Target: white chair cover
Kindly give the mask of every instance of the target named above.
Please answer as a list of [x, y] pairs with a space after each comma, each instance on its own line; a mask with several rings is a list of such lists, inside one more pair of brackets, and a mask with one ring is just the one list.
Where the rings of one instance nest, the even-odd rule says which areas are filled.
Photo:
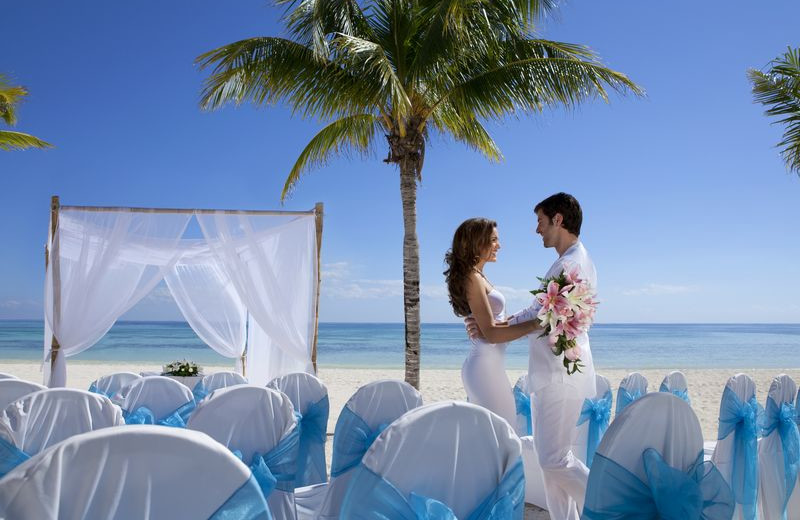
[[672, 371], [665, 376], [660, 385], [659, 391], [672, 393], [677, 396], [691, 403], [688, 394], [688, 384], [685, 375], [679, 371]]
[[139, 378], [135, 380], [121, 390], [125, 396], [121, 403], [121, 408], [128, 413], [132, 413], [141, 407], [146, 407], [152, 412], [156, 420], [160, 420], [176, 411], [180, 407], [194, 400], [192, 392], [184, 385], [172, 379], [162, 376], [151, 376]]
[[0, 410], [4, 410], [11, 403], [31, 393], [46, 389], [43, 385], [24, 380], [13, 378], [15, 379], [0, 379]]
[[103, 394], [112, 399], [113, 402], [120, 403], [124, 400], [124, 396], [118, 393], [120, 390], [141, 377], [140, 375], [132, 372], [117, 372], [99, 378], [90, 384], [89, 391]]
[[280, 391], [287, 395], [293, 404], [295, 411], [301, 414], [301, 442], [300, 457], [304, 460], [298, 460], [297, 487], [308, 486], [323, 483], [328, 481], [325, 453], [325, 446], [327, 439], [327, 427], [329, 415], [329, 407], [328, 390], [322, 381], [313, 375], [303, 372], [284, 375], [274, 379], [268, 383], [267, 387]]
[[[782, 438], [779, 426], [761, 439], [758, 450], [759, 456], [759, 501], [763, 519], [791, 519], [799, 517], [788, 514], [788, 507], [784, 510], [785, 499], [787, 492], [786, 471]], [[768, 394], [766, 408], [770, 407], [770, 398], [779, 409], [785, 404], [793, 405], [797, 389], [796, 383], [787, 375], [781, 374], [772, 381]], [[793, 495], [797, 495], [797, 476], [789, 486], [794, 486]], [[792, 457], [795, 465], [800, 464], [797, 458], [798, 454], [795, 452]], [[767, 423], [769, 423], [769, 410], [767, 410]], [[787, 437], [797, 437], [790, 433]], [[793, 515], [800, 514], [798, 509]], [[790, 504], [794, 507], [794, 503], [790, 499]]]
[[17, 377], [11, 374], [0, 372], [0, 380], [7, 379], [17, 379]]
[[[187, 428], [205, 433], [218, 442], [232, 451], [239, 451], [246, 465], [250, 465], [255, 455], [266, 455], [295, 430], [297, 424], [292, 403], [286, 395], [275, 390], [251, 385], [236, 385], [216, 390], [200, 403], [192, 414], [187, 424]], [[276, 488], [266, 498], [274, 518], [292, 520], [296, 518], [293, 489], [288, 491]]]
[[[391, 424], [375, 441], [362, 459], [362, 466], [355, 471], [350, 484], [351, 489], [363, 488], [360, 477], [365, 468], [390, 483], [407, 500], [412, 493], [441, 502], [451, 509], [456, 518], [467, 518], [498, 486], [505, 475], [521, 462], [520, 441], [511, 426], [499, 416], [482, 407], [464, 402], [446, 401], [428, 405], [409, 411]], [[342, 509], [342, 518], [354, 518], [352, 511], [365, 512], [349, 490]], [[507, 518], [523, 518], [522, 475], [520, 471], [517, 496], [512, 496], [514, 515]], [[392, 510], [376, 511], [372, 518], [392, 517]]]
[[[631, 502], [630, 498], [617, 495], [611, 490], [612, 485], [619, 491], [618, 474], [613, 472], [615, 466], [620, 467], [632, 474], [639, 484], [652, 489], [653, 484], [645, 469], [645, 456], [650, 448], [654, 449], [668, 466], [685, 474], [698, 467], [706, 469], [711, 466], [696, 466], [698, 461], [702, 463], [703, 436], [699, 421], [689, 404], [677, 397], [667, 393], [656, 392], [648, 394], [634, 402], [615, 418], [606, 432], [597, 450], [587, 487], [586, 502], [582, 518], [590, 519], [626, 518], [626, 509], [638, 505]], [[720, 492], [709, 499], [715, 504], [720, 504], [716, 500], [722, 500], [721, 509], [730, 509], [727, 519], [733, 511], [732, 496], [723, 479], [718, 475], [718, 482], [722, 487], [714, 490]], [[657, 501], [658, 506], [666, 505], [674, 515], [676, 510], [680, 510], [687, 505], [674, 502], [682, 499], [689, 500], [690, 492], [681, 487], [681, 493], [676, 493], [674, 488], [664, 492], [670, 497], [670, 503], [662, 504]], [[650, 518], [644, 507], [636, 512], [643, 518]], [[677, 518], [681, 516], [659, 516], [663, 511], [657, 509], [652, 518], [660, 517]], [[701, 507], [707, 497], [699, 496]], [[723, 518], [726, 516], [709, 516], [708, 518]], [[652, 502], [642, 505], [653, 506]], [[665, 477], [660, 473], [656, 477]]]
[[83, 390], [61, 388], [43, 390], [27, 395], [6, 407], [0, 414], [0, 436], [28, 455], [35, 455], [46, 448], [75, 435], [95, 430], [124, 424], [120, 409], [106, 397]]
[[346, 404], [337, 422], [334, 434], [334, 451], [331, 470], [331, 478], [322, 504], [315, 518], [330, 520], [339, 519], [341, 506], [354, 466], [347, 468], [337, 475], [337, 438], [345, 439], [350, 432], [349, 424], [346, 419], [349, 414], [353, 414], [360, 418], [372, 432], [376, 432], [394, 421], [408, 411], [422, 405], [422, 398], [418, 391], [405, 382], [396, 380], [382, 380], [369, 383], [359, 388]]
[[621, 381], [617, 396], [617, 402], [615, 415], [619, 415], [627, 406], [636, 400], [646, 395], [648, 386], [647, 379], [641, 374], [637, 372], [631, 372]]
[[73, 437], [27, 461], [6, 476], [0, 489], [0, 509], [6, 518], [47, 520], [68, 519], [106, 519], [127, 520], [156, 519], [206, 519], [223, 520], [214, 514], [235, 493], [240, 499], [246, 490], [251, 492], [250, 498], [261, 500], [261, 514], [255, 511], [234, 517], [243, 520], [268, 520], [260, 490], [251, 482], [249, 469], [228, 450], [202, 433], [181, 429], [143, 425], [105, 429]]
[[232, 371], [223, 371], [204, 376], [195, 386], [193, 390], [195, 397], [199, 400], [203, 398], [210, 393], [218, 389], [241, 384], [247, 384], [247, 379], [242, 375]]
[[[735, 490], [738, 483], [733, 481], [734, 458], [736, 459], [737, 437], [745, 432], [735, 431], [727, 432], [726, 422], [728, 418], [727, 404], [723, 398], [720, 407], [720, 414], [719, 418], [720, 430], [719, 436], [725, 436], [715, 442], [713, 452], [710, 459], [716, 466], [729, 485]], [[749, 403], [755, 400], [756, 387], [754, 382], [747, 374], [739, 373], [730, 378], [727, 382], [723, 396], [728, 392], [732, 392], [741, 403]], [[735, 504], [734, 518], [738, 520], [745, 520], [753, 517], [744, 515], [741, 502]], [[752, 504], [753, 513], [756, 509], [756, 504]], [[739, 496], [739, 500], [747, 499]], [[756, 453], [756, 468], [757, 466], [757, 451]], [[757, 414], [753, 419], [757, 421]], [[735, 498], [738, 492], [734, 491]], [[758, 426], [754, 425], [757, 431]]]

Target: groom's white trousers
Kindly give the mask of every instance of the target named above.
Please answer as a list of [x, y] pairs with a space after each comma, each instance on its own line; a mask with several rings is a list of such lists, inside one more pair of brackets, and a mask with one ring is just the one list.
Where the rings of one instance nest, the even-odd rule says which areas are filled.
[[575, 387], [558, 383], [552, 383], [532, 394], [533, 439], [543, 474], [546, 501], [551, 520], [577, 520], [582, 512], [589, 471], [588, 467], [573, 454], [572, 450], [578, 434], [577, 423], [584, 400], [582, 396], [577, 396]]

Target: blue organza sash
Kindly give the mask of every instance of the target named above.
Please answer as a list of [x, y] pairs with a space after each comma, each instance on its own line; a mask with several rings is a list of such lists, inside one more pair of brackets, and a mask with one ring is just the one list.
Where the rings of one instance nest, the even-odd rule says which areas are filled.
[[264, 496], [254, 476], [252, 476], [208, 519], [210, 520], [272, 520], [272, 516], [270, 512]]
[[192, 391], [196, 402], [198, 403], [204, 399], [211, 391], [207, 390], [204, 386], [201, 379], [194, 387]]
[[772, 398], [768, 396], [764, 425], [763, 436], [766, 437], [777, 430], [779, 434], [783, 453], [785, 484], [785, 496], [782, 507], [782, 518], [786, 520], [786, 508], [797, 479], [800, 462], [800, 435], [796, 421], [796, 408], [791, 402], [785, 402], [779, 407]]
[[688, 403], [691, 403], [690, 399], [688, 395], [688, 389], [684, 390], [672, 390], [668, 388], [666, 384], [662, 382], [659, 388], [660, 392], [670, 393], [680, 398]]
[[626, 389], [621, 387], [618, 391], [617, 398], [617, 403], [616, 410], [615, 414], [618, 415], [628, 406], [635, 401], [642, 397], [642, 393], [637, 390], [631, 393]]
[[587, 466], [591, 467], [592, 461], [597, 448], [609, 424], [612, 401], [612, 393], [608, 389], [601, 398], [591, 399], [585, 399], [577, 424], [579, 426], [588, 421], [587, 453], [586, 460]]
[[[285, 492], [294, 492], [295, 484], [300, 433], [300, 429], [296, 427], [271, 450], [265, 454], [254, 454], [249, 464], [250, 469], [262, 492], [264, 497], [268, 497], [275, 489]], [[233, 453], [241, 459], [243, 455], [237, 450]]]
[[108, 397], [110, 399], [114, 395], [113, 391], [112, 393], [108, 393], [99, 389], [94, 382], [92, 383], [91, 383], [89, 388], [88, 391], [94, 393]]
[[0, 437], [0, 479], [10, 471], [23, 462], [30, 458], [30, 455], [20, 450], [2, 437]]
[[151, 424], [185, 428], [189, 417], [196, 407], [196, 403], [193, 399], [167, 415], [161, 419], [156, 419], [152, 411], [144, 405], [132, 411], [123, 410], [123, 418], [127, 424]]
[[522, 389], [514, 385], [513, 392], [516, 408], [516, 414], [524, 416], [526, 421], [527, 435], [532, 435], [532, 415], [530, 394], [525, 393]]
[[339, 416], [335, 430], [333, 446], [331, 469], [331, 477], [336, 477], [357, 466], [366, 452], [380, 433], [385, 429], [388, 424], [381, 424], [375, 430], [371, 429], [363, 419], [352, 411], [349, 407], [345, 406]]
[[730, 488], [712, 462], [703, 462], [703, 451], [699, 454], [695, 462], [686, 473], [668, 465], [657, 450], [648, 447], [642, 455], [647, 482], [643, 482], [635, 475], [615, 462], [600, 454], [596, 454], [590, 476], [582, 518], [592, 520], [631, 519], [694, 520], [727, 520], [732, 517], [734, 509], [733, 497]]
[[743, 402], [736, 393], [728, 387], [724, 388], [720, 409], [718, 441], [724, 439], [732, 433], [734, 434], [733, 444], [732, 467], [730, 482], [735, 502], [741, 504], [744, 520], [755, 520], [757, 512], [758, 478], [758, 463], [757, 444], [761, 431], [764, 412], [753, 395], [747, 402]]
[[321, 483], [327, 481], [327, 473], [325, 453], [325, 445], [327, 437], [327, 425], [329, 414], [329, 399], [327, 395], [308, 407], [299, 422], [300, 434], [299, 447], [297, 461], [297, 473], [296, 486], [301, 487]]
[[[456, 516], [446, 504], [418, 493], [412, 493], [407, 497], [389, 482], [362, 464], [355, 471], [342, 504], [341, 518], [367, 517], [378, 519], [407, 520], [456, 520]], [[506, 473], [496, 488], [485, 498], [465, 520], [522, 520], [524, 508], [524, 482], [523, 465], [521, 457]]]

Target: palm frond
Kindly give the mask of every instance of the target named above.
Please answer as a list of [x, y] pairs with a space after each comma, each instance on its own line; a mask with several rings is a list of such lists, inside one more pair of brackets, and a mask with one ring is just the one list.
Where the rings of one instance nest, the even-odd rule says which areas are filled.
[[434, 112], [431, 123], [441, 134], [454, 136], [453, 138], [485, 156], [489, 160], [495, 162], [501, 162], [503, 158], [502, 152], [481, 123], [481, 122], [470, 114], [463, 115], [458, 113], [450, 103], [444, 103]]
[[51, 148], [53, 145], [31, 135], [13, 131], [0, 131], [0, 150], [10, 151], [15, 150], [22, 150], [30, 148]]
[[332, 122], [326, 126], [312, 138], [301, 153], [286, 180], [281, 195], [282, 203], [290, 193], [302, 174], [313, 168], [326, 164], [330, 158], [344, 154], [357, 153], [363, 155], [367, 154], [376, 135], [381, 131], [380, 120], [372, 114], [365, 113], [344, 117]]
[[771, 67], [767, 73], [752, 69], [748, 71], [748, 76], [753, 86], [753, 94], [756, 102], [769, 107], [764, 113], [769, 116], [785, 116], [773, 123], [787, 125], [782, 140], [776, 145], [781, 149], [780, 153], [788, 169], [800, 175], [800, 49], [789, 49], [783, 56], [771, 62]]
[[200, 56], [195, 60], [201, 68], [213, 67], [212, 73], [205, 81], [200, 103], [202, 108], [215, 109], [229, 102], [241, 103], [248, 100], [258, 105], [284, 101], [304, 115], [314, 115], [324, 118], [336, 117], [343, 114], [362, 113], [385, 101], [380, 81], [371, 82], [350, 73], [339, 65], [328, 61], [322, 62], [316, 58], [310, 48], [287, 39], [271, 37], [260, 37], [247, 39], [217, 48]]
[[24, 87], [20, 86], [12, 85], [10, 79], [6, 76], [0, 73], [0, 118], [7, 124], [11, 126], [15, 125], [17, 121], [16, 116], [16, 106], [28, 95], [28, 91]]
[[312, 48], [317, 59], [324, 60], [329, 56], [329, 38], [333, 35], [339, 33], [365, 38], [369, 38], [371, 31], [368, 21], [356, 0], [277, 0], [275, 5], [287, 5], [287, 10], [284, 19], [291, 35], [300, 43]]
[[350, 74], [359, 77], [364, 81], [373, 78], [378, 81], [380, 89], [385, 92], [383, 98], [389, 100], [385, 109], [391, 108], [392, 116], [396, 119], [402, 119], [407, 116], [411, 108], [411, 102], [396, 72], [394, 65], [387, 55], [384, 49], [379, 44], [360, 38], [340, 33], [331, 43], [333, 49], [335, 62], [343, 64]]
[[465, 78], [459, 82], [460, 77], [450, 78], [454, 86], [443, 88], [442, 98], [433, 107], [446, 98], [460, 111], [474, 112], [477, 117], [498, 119], [518, 109], [538, 111], [547, 106], [560, 105], [571, 107], [591, 98], [597, 97], [608, 100], [607, 87], [620, 93], [631, 92], [637, 95], [643, 95], [644, 91], [624, 74], [606, 68], [595, 58], [593, 53], [586, 47], [535, 39], [521, 41], [509, 41], [501, 44], [495, 59], [478, 60], [476, 70], [470, 74], [462, 74]]

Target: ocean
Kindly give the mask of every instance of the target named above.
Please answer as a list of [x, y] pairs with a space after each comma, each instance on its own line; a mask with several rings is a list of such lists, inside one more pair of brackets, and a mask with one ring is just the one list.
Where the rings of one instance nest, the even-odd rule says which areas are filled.
[[[800, 324], [595, 324], [589, 333], [596, 366], [609, 369], [764, 368], [800, 368]], [[219, 355], [202, 342], [185, 322], [118, 322], [96, 345], [69, 359], [77, 361], [98, 361], [164, 363], [183, 358], [202, 364], [231, 364], [230, 360]], [[401, 368], [403, 364], [404, 328], [403, 323], [319, 323], [318, 362], [322, 366], [345, 367]], [[423, 368], [459, 368], [470, 346], [462, 324], [422, 324], [421, 363]], [[42, 360], [43, 322], [34, 320], [0, 320], [0, 360]], [[507, 352], [507, 368], [527, 369], [527, 341], [517, 340], [509, 345]]]

